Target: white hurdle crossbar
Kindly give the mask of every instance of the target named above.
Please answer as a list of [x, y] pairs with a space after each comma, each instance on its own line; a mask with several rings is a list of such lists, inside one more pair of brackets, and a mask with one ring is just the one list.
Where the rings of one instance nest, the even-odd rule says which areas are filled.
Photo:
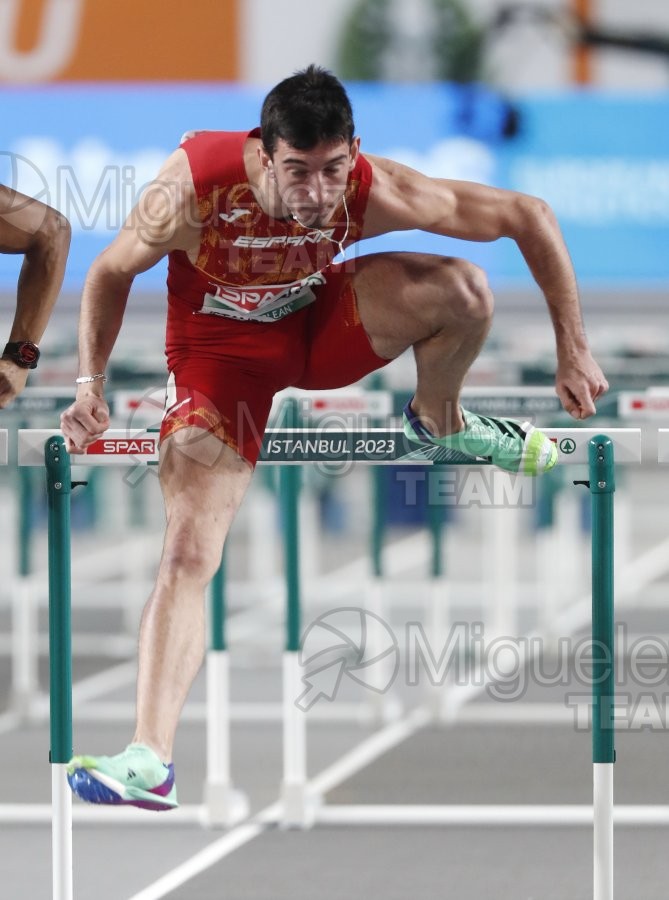
[[[407, 464], [432, 465], [434, 461], [421, 445], [411, 444], [409, 456], [403, 454], [407, 447], [403, 430], [397, 427], [352, 430], [341, 427], [327, 427], [322, 431], [311, 428], [269, 428], [266, 433], [263, 453], [259, 459], [258, 464], [284, 465], [347, 461], [371, 465]], [[72, 457], [72, 465], [132, 467], [157, 464], [159, 453], [159, 435], [154, 431], [111, 429], [83, 453]], [[588, 442], [603, 429], [581, 428], [544, 428], [544, 432], [559, 448], [558, 464], [588, 464]], [[19, 466], [44, 466], [44, 441], [62, 432], [52, 429], [20, 429], [19, 434]], [[616, 464], [640, 463], [640, 430], [633, 428], [606, 428], [606, 435], [613, 441]], [[483, 460], [472, 460], [468, 465], [485, 464]]]

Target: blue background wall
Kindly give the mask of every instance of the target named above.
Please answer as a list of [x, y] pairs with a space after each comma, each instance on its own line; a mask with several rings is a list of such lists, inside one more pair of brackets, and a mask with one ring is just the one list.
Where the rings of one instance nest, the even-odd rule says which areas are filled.
[[[440, 85], [418, 86], [353, 85], [351, 95], [364, 150], [398, 159], [432, 175], [476, 180], [543, 196], [554, 208], [562, 224], [582, 286], [656, 288], [669, 280], [669, 95], [631, 96], [591, 93], [526, 96], [514, 102], [520, 112], [520, 133], [509, 141], [499, 137], [504, 106], [487, 90]], [[158, 87], [77, 86], [2, 90], [0, 98], [3, 126], [0, 179], [61, 209], [71, 220], [75, 231], [65, 287], [78, 290], [91, 260], [111, 239], [144, 186], [187, 129], [203, 128], [245, 129], [256, 125], [264, 91], [234, 86], [165, 85]], [[514, 244], [506, 240], [491, 244], [464, 244], [432, 235], [404, 233], [360, 244], [359, 253], [386, 248], [416, 249], [467, 256], [486, 268], [495, 286], [529, 285], [532, 281]], [[11, 289], [16, 280], [19, 259], [0, 256], [0, 288]], [[160, 290], [165, 282], [163, 265], [137, 279], [136, 289]]]

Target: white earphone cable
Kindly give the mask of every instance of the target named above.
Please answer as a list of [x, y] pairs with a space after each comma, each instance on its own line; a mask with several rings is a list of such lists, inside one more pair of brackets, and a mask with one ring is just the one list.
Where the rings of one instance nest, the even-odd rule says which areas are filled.
[[346, 217], [346, 225], [344, 234], [341, 240], [335, 240], [328, 235], [324, 233], [322, 229], [310, 227], [301, 222], [297, 215], [291, 212], [291, 217], [299, 225], [306, 230], [315, 231], [322, 238], [329, 241], [337, 246], [340, 254], [344, 257], [345, 253], [344, 243], [346, 242], [350, 228], [350, 217], [346, 201], [346, 197], [343, 193], [342, 200]]

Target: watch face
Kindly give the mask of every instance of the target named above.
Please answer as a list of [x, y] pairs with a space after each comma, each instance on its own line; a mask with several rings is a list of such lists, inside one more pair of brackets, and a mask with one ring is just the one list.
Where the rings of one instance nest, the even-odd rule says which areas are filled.
[[22, 342], [18, 348], [18, 353], [22, 362], [26, 365], [32, 366], [37, 364], [40, 354], [38, 348], [31, 342]]
[[6, 344], [2, 357], [13, 360], [20, 367], [33, 369], [36, 368], [40, 355], [39, 348], [31, 341], [22, 341], [18, 342], [10, 342]]

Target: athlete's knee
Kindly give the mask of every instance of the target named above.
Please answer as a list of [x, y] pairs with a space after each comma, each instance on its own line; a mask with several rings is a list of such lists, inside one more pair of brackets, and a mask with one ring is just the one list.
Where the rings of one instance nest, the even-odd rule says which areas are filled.
[[487, 321], [492, 317], [494, 306], [494, 299], [485, 272], [477, 266], [466, 260], [460, 259], [450, 259], [443, 267], [443, 277], [447, 281], [449, 297], [457, 312], [458, 317], [476, 321]]
[[212, 579], [220, 564], [222, 546], [222, 538], [206, 529], [194, 519], [187, 518], [175, 524], [169, 522], [160, 567], [161, 577], [173, 583], [184, 580], [206, 586]]

